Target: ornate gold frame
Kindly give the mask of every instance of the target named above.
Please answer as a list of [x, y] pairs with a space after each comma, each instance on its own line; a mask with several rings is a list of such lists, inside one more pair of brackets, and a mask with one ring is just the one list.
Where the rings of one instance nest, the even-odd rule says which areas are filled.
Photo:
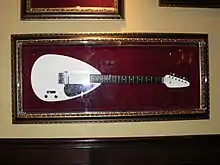
[[[15, 34], [11, 36], [12, 74], [12, 101], [13, 119], [13, 123], [41, 123], [86, 122], [114, 122], [137, 121], [157, 120], [200, 119], [209, 118], [209, 83], [208, 60], [208, 35], [204, 34], [170, 34], [148, 33], [76, 33], [72, 34]], [[152, 42], [158, 43], [169, 42], [177, 44], [180, 43], [195, 44], [199, 46], [200, 68], [200, 107], [195, 109], [178, 109], [174, 111], [169, 110], [163, 111], [156, 110], [150, 111], [143, 111], [137, 110], [128, 112], [119, 110], [115, 112], [82, 112], [78, 113], [74, 112], [68, 113], [27, 113], [23, 110], [22, 101], [22, 48], [24, 44], [74, 44], [84, 43], [91, 44], [106, 44], [117, 45], [123, 43], [139, 43], [139, 42], [143, 43]]]
[[191, 1], [187, 0], [180, 0], [182, 1], [176, 0], [177, 1], [171, 0], [159, 0], [159, 6], [164, 7], [188, 7], [193, 8], [191, 7], [196, 8], [220, 8], [220, 2], [219, 2], [215, 0], [207, 1], [189, 0]]
[[114, 0], [114, 6], [112, 7], [84, 7], [76, 6], [78, 7], [58, 8], [35, 8], [31, 7], [31, 0], [21, 0], [21, 20], [33, 20], [40, 19], [40, 20], [44, 19], [48, 20], [53, 19], [124, 19], [124, 0]]

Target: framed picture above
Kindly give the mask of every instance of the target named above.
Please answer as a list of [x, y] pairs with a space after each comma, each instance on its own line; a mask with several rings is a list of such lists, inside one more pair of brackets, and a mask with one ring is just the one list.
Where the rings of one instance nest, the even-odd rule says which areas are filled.
[[15, 34], [11, 35], [12, 47], [12, 95], [13, 123], [41, 123], [84, 122], [115, 122], [165, 120], [209, 119], [209, 87], [208, 64], [208, 35], [204, 34], [173, 34], [141, 33], [74, 33], [72, 34]]
[[165, 7], [192, 7], [209, 8], [220, 8], [220, 1], [216, 0], [159, 0], [159, 5]]
[[55, 0], [51, 1], [39, 0], [21, 0], [21, 20], [39, 20], [62, 19], [118, 19], [123, 20], [124, 18], [124, 0], [69, 0]]

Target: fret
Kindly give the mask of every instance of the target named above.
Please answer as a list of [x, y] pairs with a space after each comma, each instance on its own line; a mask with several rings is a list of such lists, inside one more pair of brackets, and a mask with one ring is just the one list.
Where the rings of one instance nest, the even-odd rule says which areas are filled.
[[134, 81], [134, 76], [131, 76], [131, 82], [133, 85]]
[[98, 83], [100, 82], [100, 76], [98, 74], [95, 78], [95, 82]]
[[95, 82], [96, 78], [95, 80], [96, 76], [93, 75], [93, 82]]
[[98, 76], [97, 74], [94, 78], [94, 82], [97, 83], [97, 76]]
[[162, 82], [161, 79], [162, 81], [161, 77], [156, 77], [157, 80], [156, 83], [159, 84]]
[[126, 76], [121, 76], [121, 81], [122, 83], [126, 83], [127, 81], [126, 80]]
[[114, 82], [112, 80], [112, 75], [109, 75], [109, 83], [110, 83]]
[[156, 83], [156, 81], [155, 77], [152, 77], [151, 80], [152, 83]]
[[109, 83], [109, 75], [104, 76], [106, 77], [106, 82]]
[[159, 83], [162, 83], [163, 78], [162, 77], [158, 77], [159, 81]]
[[141, 78], [141, 84], [145, 83], [143, 81], [144, 79], [142, 75]]
[[111, 77], [113, 76], [109, 75], [108, 78], [108, 82], [111, 83], [112, 82]]
[[94, 78], [95, 83], [99, 83], [100, 81], [100, 76], [98, 75], [97, 74]]
[[137, 83], [141, 84], [141, 76], [137, 76]]
[[161, 79], [162, 81], [162, 78], [160, 77], [155, 77], [156, 80], [155, 83], [158, 84], [162, 83]]
[[108, 81], [108, 77], [106, 76], [104, 76], [104, 83], [107, 83]]
[[129, 76], [129, 83], [133, 83], [133, 76]]
[[112, 75], [109, 75], [109, 83], [110, 83], [114, 82], [112, 80]]
[[151, 77], [146, 77], [146, 83], [151, 83], [152, 82]]
[[120, 76], [120, 83], [123, 83], [124, 82], [123, 77], [124, 76]]
[[122, 77], [118, 76], [117, 75], [118, 83], [121, 83], [121, 78]]
[[153, 83], [156, 84], [157, 84], [157, 77], [154, 77], [153, 79]]
[[98, 75], [96, 79], [96, 83], [103, 83], [103, 80], [104, 76], [100, 75]]
[[97, 77], [97, 75], [93, 77], [93, 80], [96, 84]]
[[130, 76], [130, 83], [133, 84], [134, 82], [134, 76]]
[[142, 83], [145, 84], [146, 82], [146, 80], [144, 76], [142, 76]]
[[117, 83], [117, 76], [112, 76], [112, 81], [113, 83]]
[[142, 76], [139, 76], [138, 80], [141, 85], [142, 83]]
[[158, 77], [153, 78], [155, 79], [155, 84], [158, 84]]
[[90, 82], [93, 83], [94, 82], [94, 78], [92, 74], [90, 74]]

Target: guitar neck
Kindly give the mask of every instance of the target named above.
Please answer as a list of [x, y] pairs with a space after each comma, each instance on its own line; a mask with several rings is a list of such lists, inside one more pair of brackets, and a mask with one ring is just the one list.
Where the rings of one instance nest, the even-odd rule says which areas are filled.
[[158, 84], [162, 83], [162, 77], [157, 77], [135, 76], [128, 76], [112, 75], [102, 75], [94, 74], [90, 74], [90, 82], [93, 83], [107, 83], [124, 84]]

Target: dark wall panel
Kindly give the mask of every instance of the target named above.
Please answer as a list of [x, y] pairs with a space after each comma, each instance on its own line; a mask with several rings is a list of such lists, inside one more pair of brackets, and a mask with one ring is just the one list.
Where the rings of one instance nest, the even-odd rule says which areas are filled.
[[9, 164], [24, 165], [149, 165], [166, 165], [199, 164], [219, 164], [220, 148], [220, 135], [198, 135], [196, 136], [184, 136], [162, 137], [134, 138], [128, 138], [82, 139], [1, 139], [0, 142], [1, 155], [0, 164], [5, 165]]

